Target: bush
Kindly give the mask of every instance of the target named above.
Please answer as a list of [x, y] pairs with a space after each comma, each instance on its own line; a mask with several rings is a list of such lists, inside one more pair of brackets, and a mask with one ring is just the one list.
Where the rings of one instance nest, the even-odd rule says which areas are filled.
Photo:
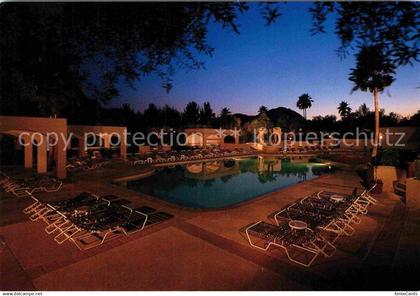
[[399, 166], [400, 164], [400, 158], [399, 151], [395, 149], [386, 148], [382, 150], [381, 150], [379, 154], [378, 160], [378, 164], [380, 165], [395, 166]]
[[112, 149], [108, 148], [103, 148], [99, 150], [101, 151], [100, 152], [103, 159], [111, 159], [112, 157]]

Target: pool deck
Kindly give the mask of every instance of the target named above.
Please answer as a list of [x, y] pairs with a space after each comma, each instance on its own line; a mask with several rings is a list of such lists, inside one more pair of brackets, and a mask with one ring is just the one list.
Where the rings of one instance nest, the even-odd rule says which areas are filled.
[[37, 195], [41, 200], [50, 201], [63, 199], [73, 196], [82, 191], [90, 191], [97, 194], [114, 194], [131, 200], [133, 207], [145, 205], [173, 214], [175, 218], [151, 226], [129, 237], [121, 236], [93, 249], [81, 252], [70, 241], [58, 246], [44, 231], [43, 222], [31, 222], [21, 210], [32, 202], [27, 198], [16, 198], [2, 192], [0, 198], [0, 267], [0, 290], [7, 290], [408, 290], [419, 290], [420, 260], [420, 210], [409, 211], [394, 194], [384, 193], [378, 196], [379, 204], [372, 206], [353, 236], [340, 238], [337, 242], [337, 252], [332, 258], [318, 258], [312, 267], [304, 268], [289, 262], [281, 249], [274, 249], [264, 252], [250, 247], [241, 229], [254, 222], [261, 220], [269, 221], [270, 214], [301, 197], [324, 189], [349, 193], [356, 187], [361, 188], [359, 176], [352, 170], [347, 169], [291, 186], [225, 210], [198, 211], [187, 209], [131, 191], [109, 182], [122, 175], [139, 174], [146, 172], [151, 168], [132, 168], [120, 163], [93, 171], [80, 173], [59, 192]]

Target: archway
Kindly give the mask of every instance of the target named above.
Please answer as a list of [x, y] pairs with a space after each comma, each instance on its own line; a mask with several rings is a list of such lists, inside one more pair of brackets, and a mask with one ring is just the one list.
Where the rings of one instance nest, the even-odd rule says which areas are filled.
[[189, 173], [196, 174], [202, 173], [203, 169], [203, 164], [201, 163], [194, 163], [196, 164], [191, 164], [186, 166], [186, 168]]
[[228, 135], [224, 137], [224, 141], [225, 145], [227, 143], [233, 144], [235, 143], [235, 139], [232, 135]]
[[198, 147], [199, 147], [203, 145], [203, 135], [200, 133], [193, 133], [187, 136], [187, 142], [189, 146]]
[[8, 166], [23, 165], [23, 151], [22, 147], [18, 142], [18, 138], [13, 135], [2, 133], [4, 134], [0, 134], [0, 166]]
[[104, 138], [100, 135], [98, 134], [94, 135], [88, 135], [86, 138], [86, 144], [88, 149], [94, 149], [103, 148], [105, 144]]
[[81, 141], [77, 136], [73, 135], [72, 134], [69, 145], [67, 148], [67, 157], [70, 158], [76, 157], [80, 155], [81, 153], [78, 151], [83, 148], [81, 146]]
[[205, 163], [205, 172], [208, 173], [214, 173], [218, 171], [221, 167], [221, 163], [218, 161], [215, 161], [211, 162]]
[[[52, 145], [48, 145], [47, 140], [52, 134], [60, 135], [56, 142], [56, 150], [50, 150], [52, 154], [55, 165], [55, 172], [58, 178], [66, 178], [66, 172], [65, 168], [66, 162], [66, 157], [65, 140], [67, 136], [67, 128], [66, 119], [58, 118], [24, 117], [10, 116], [0, 116], [0, 122], [2, 123], [0, 127], [0, 133], [12, 135], [24, 141], [19, 149], [16, 143], [16, 150], [23, 149], [24, 168], [32, 168], [36, 158], [36, 165], [37, 173], [44, 174], [47, 172], [48, 152], [48, 146], [50, 149]], [[36, 154], [34, 156], [33, 145], [36, 140], [40, 145], [35, 150]]]

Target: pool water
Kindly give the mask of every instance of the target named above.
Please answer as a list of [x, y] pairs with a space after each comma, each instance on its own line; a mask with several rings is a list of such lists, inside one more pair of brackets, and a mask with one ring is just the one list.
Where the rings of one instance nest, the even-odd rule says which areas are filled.
[[311, 179], [325, 173], [331, 173], [336, 168], [325, 164], [304, 162], [294, 162], [273, 158], [269, 159], [259, 158], [247, 158], [249, 159], [215, 161], [192, 164], [159, 169], [154, 175], [141, 179], [127, 182], [127, 187], [132, 190], [156, 197], [189, 208], [211, 209], [224, 208], [252, 199], [266, 193], [272, 192], [299, 182]]

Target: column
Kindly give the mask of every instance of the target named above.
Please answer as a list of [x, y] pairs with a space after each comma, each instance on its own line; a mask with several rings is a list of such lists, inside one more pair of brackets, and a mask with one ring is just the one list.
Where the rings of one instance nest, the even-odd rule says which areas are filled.
[[56, 177], [60, 179], [65, 179], [66, 177], [67, 154], [66, 145], [66, 144], [62, 139], [63, 138], [59, 139], [56, 147], [55, 146], [56, 157], [55, 161], [56, 169]]
[[126, 142], [127, 144], [127, 140], [126, 136], [127, 134], [126, 132], [122, 134], [120, 134], [120, 157], [125, 160], [127, 156], [127, 149]]
[[126, 144], [125, 142], [121, 142], [120, 145], [120, 157], [125, 160], [127, 156], [127, 149]]
[[202, 134], [202, 142], [203, 148], [206, 148], [207, 146], [207, 135], [205, 131], [204, 131], [200, 134]]
[[85, 137], [83, 136], [79, 138], [78, 137], [79, 148], [78, 153], [79, 157], [86, 157], [87, 153]]
[[47, 148], [46, 137], [42, 135], [43, 136], [38, 136], [36, 140], [37, 140], [37, 173], [39, 174], [43, 174], [47, 173]]
[[100, 134], [101, 138], [102, 136], [103, 142], [103, 147], [107, 149], [111, 148], [110, 147], [110, 135], [108, 134]]
[[239, 144], [239, 136], [237, 132], [236, 133], [236, 129], [234, 135], [235, 144]]
[[25, 138], [24, 155], [24, 167], [27, 168], [32, 168], [33, 166], [33, 146], [31, 141], [29, 137], [27, 137]]

